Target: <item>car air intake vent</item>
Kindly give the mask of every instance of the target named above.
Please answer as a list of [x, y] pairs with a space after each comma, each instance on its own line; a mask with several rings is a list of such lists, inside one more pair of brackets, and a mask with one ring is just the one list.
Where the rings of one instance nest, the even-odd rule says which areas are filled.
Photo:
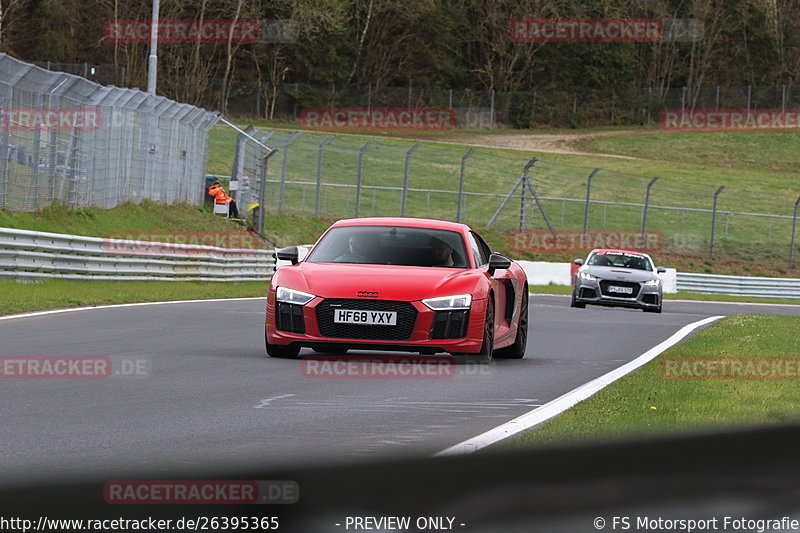
[[305, 328], [303, 312], [303, 306], [282, 302], [278, 302], [276, 308], [276, 326], [278, 330], [290, 333], [305, 334]]
[[642, 300], [643, 302], [647, 304], [658, 305], [659, 301], [657, 300], [659, 299], [658, 294], [654, 293], [648, 293], [643, 295]]
[[585, 288], [585, 287], [580, 289], [580, 292], [579, 297], [582, 298], [597, 298], [598, 296], [596, 290], [592, 288]]
[[505, 305], [505, 318], [506, 322], [510, 325], [512, 321], [515, 304], [515, 291], [513, 286], [511, 282], [507, 281], [505, 285], [506, 300]]
[[467, 329], [469, 310], [453, 310], [451, 311], [439, 311], [435, 313], [430, 336], [430, 339], [457, 339], [465, 337]]
[[[413, 305], [407, 302], [369, 299], [325, 299], [316, 308], [317, 319], [320, 333], [323, 337], [351, 339], [386, 340], [407, 340], [411, 337], [417, 317], [417, 312]], [[346, 324], [333, 322], [335, 309], [341, 309], [371, 311], [392, 311], [397, 313], [396, 326]]]

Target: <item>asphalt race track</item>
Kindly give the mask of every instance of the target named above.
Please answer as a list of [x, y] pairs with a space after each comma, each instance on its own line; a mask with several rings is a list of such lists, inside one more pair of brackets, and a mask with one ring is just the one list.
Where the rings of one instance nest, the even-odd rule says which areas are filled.
[[6, 486], [88, 476], [150, 475], [188, 473], [197, 468], [268, 468], [365, 460], [399, 456], [427, 456], [497, 426], [631, 360], [687, 324], [709, 316], [739, 313], [800, 314], [800, 306], [736, 305], [694, 302], [666, 302], [661, 315], [632, 310], [592, 307], [571, 309], [567, 297], [535, 295], [531, 299], [531, 333], [525, 360], [501, 361], [487, 367], [463, 366], [455, 376], [444, 379], [314, 379], [303, 376], [299, 361], [266, 358], [263, 346], [264, 300], [256, 299], [98, 309], [0, 321], [0, 356], [105, 356], [147, 361], [147, 376], [100, 379], [2, 379], [0, 389], [3, 456], [0, 465], [0, 483]]

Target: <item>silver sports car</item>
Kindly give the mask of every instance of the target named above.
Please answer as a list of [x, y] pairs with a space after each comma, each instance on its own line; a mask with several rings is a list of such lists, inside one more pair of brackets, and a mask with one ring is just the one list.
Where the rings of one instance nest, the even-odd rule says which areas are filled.
[[630, 307], [639, 308], [646, 312], [660, 313], [662, 309], [662, 282], [658, 274], [667, 271], [662, 267], [655, 267], [649, 255], [635, 251], [604, 249], [596, 249], [591, 251], [585, 263], [582, 259], [577, 259], [573, 262], [580, 266], [574, 275], [571, 307], [584, 308], [586, 304]]

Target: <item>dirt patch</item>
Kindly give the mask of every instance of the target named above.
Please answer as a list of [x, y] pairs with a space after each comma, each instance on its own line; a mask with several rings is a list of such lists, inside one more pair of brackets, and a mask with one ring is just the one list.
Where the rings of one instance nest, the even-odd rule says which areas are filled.
[[494, 148], [503, 148], [528, 151], [577, 155], [613, 157], [624, 159], [642, 159], [623, 155], [580, 151], [570, 146], [577, 141], [602, 137], [630, 134], [659, 133], [659, 130], [622, 130], [620, 131], [608, 131], [581, 133], [535, 134], [494, 134], [488, 133], [468, 134], [438, 135], [431, 139], [437, 142]]

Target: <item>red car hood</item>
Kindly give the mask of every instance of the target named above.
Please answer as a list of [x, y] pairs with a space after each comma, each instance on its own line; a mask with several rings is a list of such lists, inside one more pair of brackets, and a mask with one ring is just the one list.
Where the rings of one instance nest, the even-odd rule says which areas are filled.
[[471, 269], [382, 265], [370, 265], [315, 263], [301, 263], [293, 267], [284, 267], [279, 270], [280, 275], [278, 283], [307, 291], [315, 295], [327, 298], [355, 298], [358, 291], [378, 292], [380, 299], [411, 301], [434, 297], [471, 293], [477, 280], [483, 273]]

